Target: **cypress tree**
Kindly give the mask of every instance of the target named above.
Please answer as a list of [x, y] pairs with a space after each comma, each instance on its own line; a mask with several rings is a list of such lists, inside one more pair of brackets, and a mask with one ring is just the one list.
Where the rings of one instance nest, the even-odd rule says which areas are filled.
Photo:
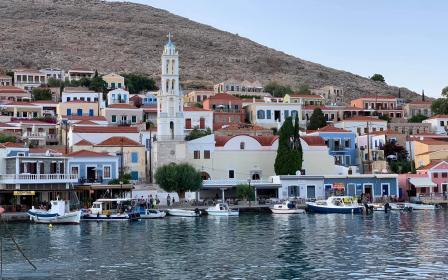
[[275, 161], [274, 166], [275, 171], [277, 175], [295, 175], [296, 171], [300, 169], [301, 165], [301, 157], [299, 152], [299, 148], [295, 149], [294, 147], [295, 129], [292, 122], [292, 118], [288, 116], [283, 124], [279, 132], [279, 144]]
[[326, 126], [326, 120], [324, 115], [321, 109], [319, 108], [315, 108], [317, 109], [314, 109], [313, 113], [310, 119], [310, 124], [309, 122], [308, 129], [311, 130], [316, 130], [322, 127]]

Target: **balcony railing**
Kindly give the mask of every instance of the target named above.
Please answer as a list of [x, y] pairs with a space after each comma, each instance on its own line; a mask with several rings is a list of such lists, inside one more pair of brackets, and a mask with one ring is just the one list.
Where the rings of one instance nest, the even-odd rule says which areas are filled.
[[40, 138], [45, 139], [47, 137], [47, 133], [43, 132], [33, 132], [25, 131], [22, 135], [23, 138]]
[[29, 184], [52, 183], [73, 183], [78, 182], [78, 174], [0, 174], [0, 184]]

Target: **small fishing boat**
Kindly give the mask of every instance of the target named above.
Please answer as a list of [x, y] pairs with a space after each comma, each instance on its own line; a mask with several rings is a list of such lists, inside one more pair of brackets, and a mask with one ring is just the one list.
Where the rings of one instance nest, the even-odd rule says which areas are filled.
[[152, 219], [163, 218], [166, 216], [166, 212], [158, 210], [159, 209], [153, 209], [137, 208], [136, 211], [140, 214], [140, 218], [145, 219]]
[[116, 198], [112, 199], [99, 199], [94, 202], [91, 208], [90, 208], [82, 215], [82, 219], [89, 221], [123, 221], [136, 220], [140, 219], [140, 214], [134, 210], [132, 206], [131, 199], [123, 198]]
[[352, 197], [346, 196], [332, 196], [325, 200], [320, 200], [313, 202], [307, 202], [307, 208], [310, 212], [321, 213], [340, 213], [347, 214], [358, 213], [362, 213], [364, 207], [358, 204], [357, 201], [352, 199]]
[[48, 211], [41, 209], [35, 209], [34, 206], [26, 213], [30, 216], [30, 220], [36, 223], [53, 224], [79, 224], [81, 217], [81, 211], [74, 211], [70, 212], [69, 202], [62, 200], [54, 200], [50, 202], [51, 207]]
[[274, 206], [269, 209], [275, 214], [298, 214], [305, 213], [305, 210], [303, 209], [298, 209], [293, 201], [285, 201], [281, 204], [274, 204]]
[[411, 209], [414, 210], [434, 210], [439, 208], [435, 205], [426, 204], [420, 203], [405, 203], [405, 207], [413, 208]]
[[168, 215], [172, 216], [187, 217], [197, 217], [201, 216], [202, 212], [198, 209], [197, 208], [194, 210], [175, 209], [168, 209], [167, 211]]
[[389, 208], [390, 210], [399, 211], [411, 211], [414, 209], [405, 203], [389, 203]]
[[239, 211], [237, 210], [231, 210], [228, 205], [227, 203], [217, 203], [217, 204], [213, 206], [206, 209], [206, 213], [207, 211], [208, 215], [215, 216], [239, 216]]
[[367, 205], [373, 209], [373, 211], [383, 211], [384, 213], [385, 209], [385, 205], [383, 204], [375, 203], [371, 203]]

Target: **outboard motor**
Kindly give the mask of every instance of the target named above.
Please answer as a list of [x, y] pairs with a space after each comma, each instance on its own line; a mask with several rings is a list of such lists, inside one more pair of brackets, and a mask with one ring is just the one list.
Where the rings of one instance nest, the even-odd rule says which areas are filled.
[[194, 212], [199, 215], [201, 214], [201, 211], [197, 208], [195, 208]]

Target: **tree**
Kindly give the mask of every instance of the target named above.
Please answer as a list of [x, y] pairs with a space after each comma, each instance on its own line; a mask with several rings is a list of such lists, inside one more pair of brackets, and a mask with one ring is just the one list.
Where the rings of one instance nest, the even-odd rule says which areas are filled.
[[34, 100], [51, 100], [52, 98], [52, 94], [50, 89], [48, 88], [43, 88], [37, 87], [39, 88], [33, 88], [32, 91], [32, 95]]
[[385, 80], [385, 79], [383, 75], [379, 74], [375, 74], [371, 77], [369, 78], [374, 81], [383, 82], [384, 84]]
[[255, 193], [253, 188], [246, 184], [240, 184], [236, 186], [236, 195], [238, 199], [251, 201], [255, 200]]
[[299, 88], [299, 93], [311, 93], [309, 86], [306, 84], [302, 84], [304, 85], [300, 85]]
[[16, 141], [16, 136], [15, 136], [11, 134], [0, 133], [0, 143], [11, 142], [15, 143]]
[[299, 119], [297, 113], [295, 117], [294, 128], [294, 137], [293, 135], [294, 143], [293, 149], [297, 151], [298, 155], [298, 160], [299, 164], [298, 169], [301, 169], [303, 160], [303, 152], [301, 143], [300, 138], [300, 134]]
[[274, 81], [267, 84], [264, 88], [264, 92], [267, 92], [272, 94], [272, 96], [277, 97], [283, 97], [287, 94], [291, 94], [293, 92], [289, 85], [287, 86], [281, 85], [278, 83]]
[[443, 88], [441, 94], [443, 97], [448, 98], [448, 86], [447, 86]]
[[301, 147], [300, 142], [300, 137], [296, 134], [295, 129], [292, 122], [292, 118], [288, 116], [285, 120], [282, 126], [279, 131], [279, 143], [277, 151], [276, 160], [275, 158], [274, 168], [277, 175], [295, 175], [297, 171], [301, 169], [302, 163]]
[[380, 119], [388, 122], [388, 124], [391, 120], [391, 118], [387, 115], [380, 115], [379, 118]]
[[402, 174], [412, 172], [412, 162], [406, 160], [402, 160], [400, 161], [391, 161], [389, 165], [391, 170], [393, 173]]
[[310, 130], [316, 130], [322, 127], [326, 126], [326, 120], [324, 115], [321, 109], [319, 108], [315, 108], [312, 115], [311, 115], [309, 124], [307, 128]]
[[96, 76], [91, 79], [90, 80], [88, 87], [89, 89], [94, 91], [97, 92], [105, 93], [107, 90], [107, 83], [101, 78], [103, 77]]
[[202, 180], [200, 172], [196, 170], [193, 166], [187, 163], [183, 163], [179, 164], [171, 163], [171, 164], [160, 166], [162, 167], [157, 168], [155, 175], [155, 179], [158, 185], [163, 189], [168, 192], [177, 192], [180, 198], [184, 198], [187, 191], [198, 191], [202, 186]]
[[56, 79], [52, 77], [50, 77], [47, 82], [47, 85], [50, 87], [60, 87], [64, 86], [64, 82], [60, 80]]
[[441, 98], [437, 99], [432, 102], [431, 109], [434, 115], [435, 114], [448, 114], [448, 98]]
[[156, 85], [154, 80], [144, 75], [135, 73], [130, 73], [132, 74], [124, 74], [123, 76], [125, 79], [125, 84], [131, 94], [137, 94], [141, 92], [142, 91], [149, 91], [156, 90], [158, 89]]
[[384, 154], [386, 158], [391, 155], [397, 156], [396, 157], [396, 159], [399, 160], [407, 160], [407, 152], [405, 148], [399, 145], [398, 145], [394, 142], [389, 142], [384, 145]]
[[416, 115], [412, 117], [407, 121], [410, 123], [422, 123], [422, 121], [427, 119], [428, 117], [424, 115]]
[[204, 131], [205, 130], [201, 130], [196, 127], [194, 127], [194, 128], [185, 138], [186, 141], [189, 141], [206, 136], [211, 134], [211, 132], [210, 128], [208, 128]]

